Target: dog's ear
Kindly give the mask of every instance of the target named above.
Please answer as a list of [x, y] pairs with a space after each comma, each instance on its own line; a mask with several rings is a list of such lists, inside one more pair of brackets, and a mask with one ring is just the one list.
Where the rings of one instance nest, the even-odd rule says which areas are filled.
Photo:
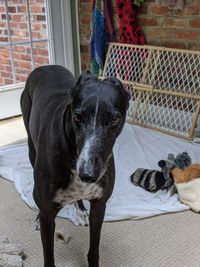
[[116, 85], [117, 86], [118, 86], [125, 92], [127, 100], [129, 101], [131, 98], [131, 96], [129, 92], [125, 89], [123, 83], [117, 78], [113, 77], [110, 77], [106, 78], [102, 81], [105, 82], [109, 82]]
[[85, 71], [87, 72], [82, 73], [79, 77], [74, 88], [72, 88], [71, 93], [72, 98], [75, 94], [78, 88], [85, 83], [89, 81], [96, 80], [98, 79], [96, 77], [92, 75], [90, 71]]
[[116, 85], [117, 86], [122, 86], [123, 88], [123, 86], [122, 82], [118, 79], [114, 77], [109, 77], [107, 78], [106, 78], [102, 81], [105, 82], [109, 82]]
[[158, 162], [158, 166], [161, 167], [161, 168], [165, 166], [166, 164], [165, 160], [161, 160]]
[[93, 75], [92, 74], [90, 71], [85, 71], [87, 72], [82, 73], [78, 79], [76, 86], [76, 87], [85, 83], [92, 80], [96, 80], [97, 78]]

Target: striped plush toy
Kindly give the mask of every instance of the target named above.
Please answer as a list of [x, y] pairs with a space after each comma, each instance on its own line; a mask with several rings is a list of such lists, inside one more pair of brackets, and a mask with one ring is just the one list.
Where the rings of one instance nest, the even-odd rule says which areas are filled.
[[137, 169], [130, 177], [131, 181], [135, 186], [139, 186], [150, 192], [156, 192], [159, 190], [163, 190], [165, 189], [170, 190], [171, 195], [175, 193], [176, 192], [176, 188], [174, 184], [174, 181], [173, 176], [171, 171], [175, 168], [185, 169], [187, 166], [191, 165], [191, 159], [187, 152], [179, 153], [175, 158], [173, 154], [169, 154], [167, 160], [159, 160], [158, 165], [161, 169], [161, 171], [141, 168]]
[[166, 180], [162, 172], [155, 170], [151, 170], [142, 168], [138, 168], [130, 177], [131, 181], [135, 186], [139, 186], [143, 188], [147, 191], [152, 192], [156, 192], [159, 190], [164, 188], [166, 181]]

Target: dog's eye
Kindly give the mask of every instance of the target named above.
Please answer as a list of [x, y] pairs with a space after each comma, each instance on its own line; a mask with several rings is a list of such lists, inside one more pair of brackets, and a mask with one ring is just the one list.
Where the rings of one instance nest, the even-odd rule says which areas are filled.
[[81, 115], [78, 113], [74, 113], [73, 118], [74, 122], [77, 124], [79, 124], [81, 121]]
[[121, 120], [121, 117], [119, 113], [116, 113], [112, 115], [110, 120], [110, 124], [111, 126], [115, 126], [119, 124]]

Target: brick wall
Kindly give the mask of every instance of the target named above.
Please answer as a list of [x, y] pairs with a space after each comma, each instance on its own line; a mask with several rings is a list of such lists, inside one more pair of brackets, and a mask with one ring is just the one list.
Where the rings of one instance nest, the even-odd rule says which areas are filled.
[[[8, 8], [12, 42], [25, 42], [30, 40], [28, 23], [26, 11], [26, 0], [15, 0], [13, 1], [8, 1]], [[6, 14], [4, 2], [0, 1], [0, 41], [1, 45], [5, 45], [0, 47], [0, 85], [7, 85], [13, 83], [13, 77], [11, 63], [11, 51], [9, 46], [6, 46], [9, 40], [6, 19]], [[32, 39], [35, 40], [48, 38], [47, 37], [46, 13], [45, 0], [30, 0], [31, 27], [32, 29]], [[13, 59], [15, 67], [16, 77], [16, 82], [21, 82], [25, 81], [28, 75], [32, 69], [31, 56], [31, 49], [30, 44], [21, 44], [19, 45], [13, 45]], [[40, 43], [33, 43], [33, 58], [35, 63], [34, 67], [38, 67], [40, 65], [45, 65], [49, 63], [48, 47], [47, 42], [42, 42]]]
[[[145, 3], [143, 7], [137, 8], [138, 20], [139, 23], [142, 27], [146, 40], [147, 44], [178, 48], [197, 50], [200, 50], [200, 0], [185, 0], [185, 5], [183, 11], [176, 11], [170, 8], [166, 7], [159, 7], [155, 5], [155, 0], [145, 0]], [[82, 66], [82, 70], [90, 69], [89, 58], [89, 51], [90, 29], [89, 25], [90, 21], [91, 13], [91, 4], [92, 0], [79, 0], [80, 22], [80, 30], [81, 50]], [[112, 0], [113, 6], [114, 15], [115, 27], [118, 28], [118, 18], [115, 12], [115, 0]]]

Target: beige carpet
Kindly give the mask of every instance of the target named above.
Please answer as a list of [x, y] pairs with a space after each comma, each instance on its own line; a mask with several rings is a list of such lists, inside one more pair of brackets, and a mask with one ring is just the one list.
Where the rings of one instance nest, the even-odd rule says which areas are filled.
[[[180, 213], [164, 215], [148, 219], [137, 221], [127, 221], [107, 223], [103, 225], [100, 250], [100, 267], [200, 267], [200, 215], [188, 211]], [[27, 258], [25, 261], [25, 267], [42, 267], [42, 251], [39, 232], [35, 230], [35, 220], [37, 213], [26, 206], [16, 191], [14, 184], [0, 178], [0, 233], [6, 234], [12, 243], [19, 242], [24, 245]], [[68, 245], [58, 242], [55, 243], [55, 254], [57, 267], [87, 267], [87, 255], [89, 239], [88, 231], [88, 227], [80, 227], [76, 226], [64, 219], [57, 219], [57, 230], [64, 229], [72, 237]], [[21, 117], [9, 120], [0, 122], [0, 145], [4, 145], [15, 142], [18, 142], [26, 137], [25, 131]]]
[[[136, 221], [125, 221], [108, 223], [104, 223], [102, 233], [100, 251], [100, 266], [105, 267], [117, 266], [122, 267], [130, 266], [143, 267], [200, 267], [200, 215], [188, 211], [180, 213], [164, 215], [148, 219]], [[35, 224], [36, 212], [27, 207], [18, 194], [13, 184], [0, 178], [0, 233], [5, 233], [12, 242], [19, 242], [24, 245], [27, 258], [25, 261], [25, 267], [42, 267], [42, 252], [39, 232], [34, 230]], [[57, 230], [64, 229], [72, 237], [68, 245], [58, 242], [55, 243], [55, 254], [57, 267], [72, 267], [87, 266], [86, 258], [88, 247], [88, 227], [83, 227], [75, 226], [71, 223], [63, 219], [57, 219]]]

